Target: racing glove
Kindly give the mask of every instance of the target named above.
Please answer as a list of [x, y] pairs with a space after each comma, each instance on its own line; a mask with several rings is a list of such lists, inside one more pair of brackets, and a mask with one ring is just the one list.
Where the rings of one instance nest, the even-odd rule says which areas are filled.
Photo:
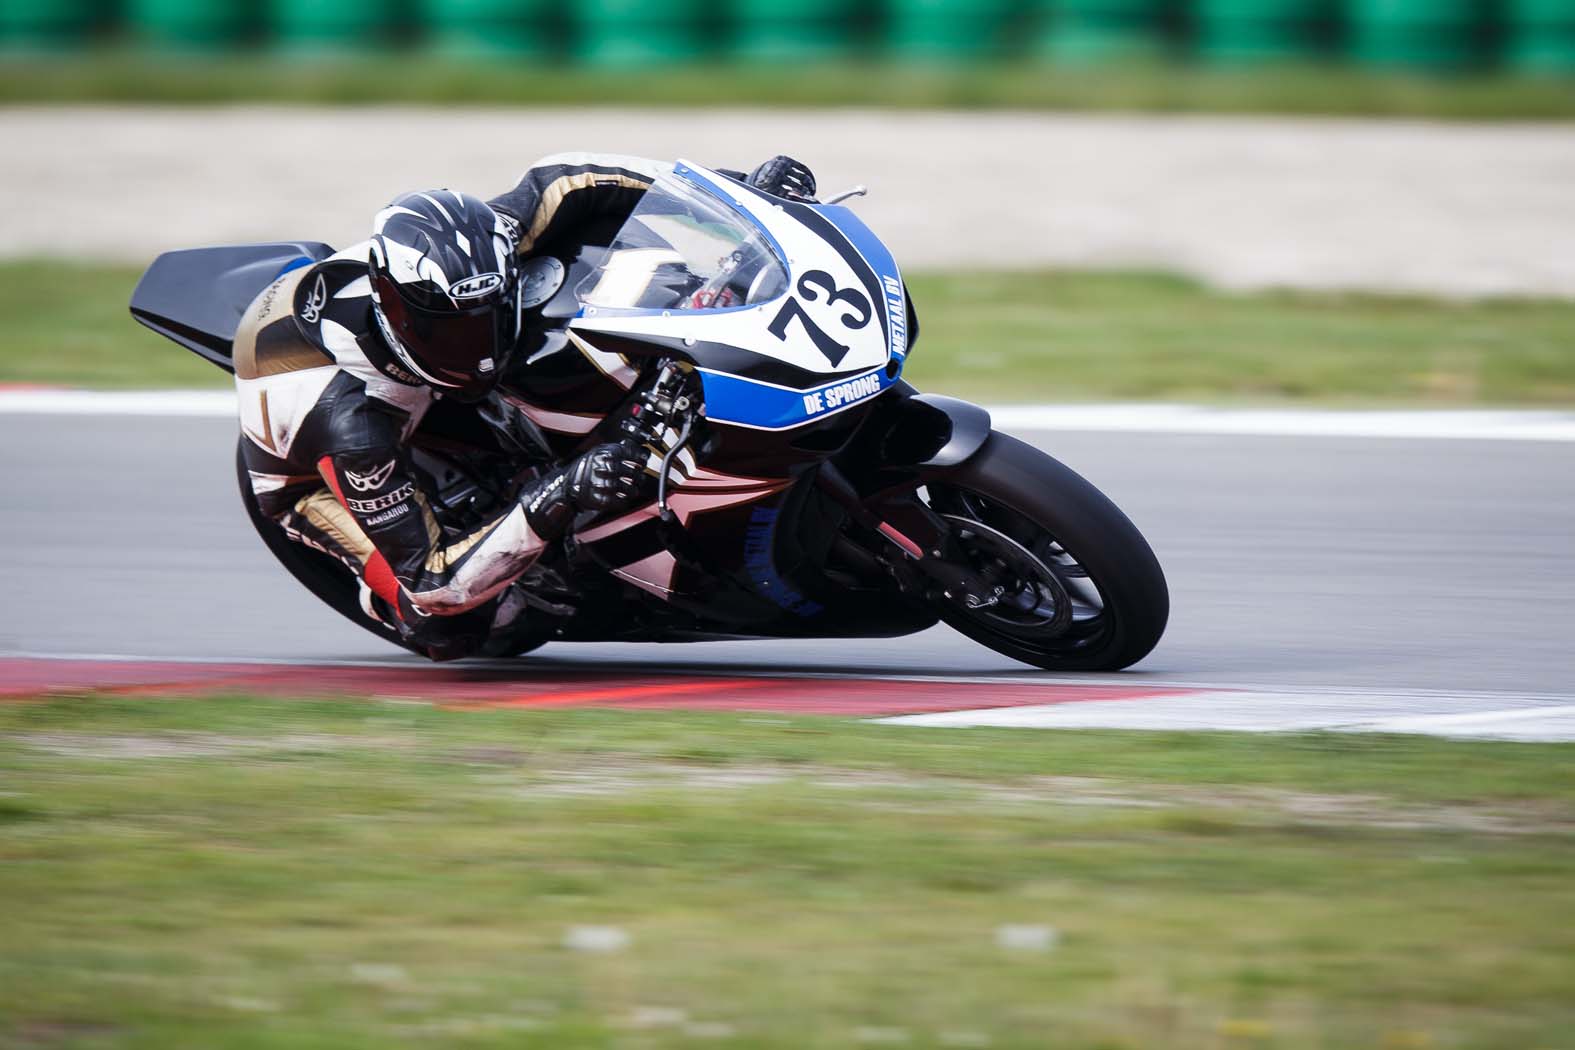
[[565, 466], [543, 475], [522, 491], [519, 500], [525, 509], [526, 523], [539, 538], [550, 541], [563, 535], [578, 512], [590, 512], [603, 515], [632, 507], [641, 500], [645, 486], [645, 476], [640, 452], [623, 443], [610, 442], [596, 446]]
[[745, 180], [747, 184], [762, 191], [794, 201], [813, 201], [817, 189], [815, 177], [805, 164], [785, 155], [778, 155], [756, 167]]

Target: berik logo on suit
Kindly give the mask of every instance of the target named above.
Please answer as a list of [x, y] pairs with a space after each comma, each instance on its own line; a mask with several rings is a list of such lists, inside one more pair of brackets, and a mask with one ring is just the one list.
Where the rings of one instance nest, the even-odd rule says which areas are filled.
[[392, 459], [380, 467], [364, 473], [359, 473], [349, 470], [344, 471], [346, 478], [354, 489], [364, 492], [369, 492], [381, 487], [389, 478], [397, 462]]

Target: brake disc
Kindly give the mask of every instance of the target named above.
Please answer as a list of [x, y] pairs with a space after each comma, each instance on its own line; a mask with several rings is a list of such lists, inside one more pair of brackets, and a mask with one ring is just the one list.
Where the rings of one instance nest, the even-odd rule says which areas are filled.
[[1065, 632], [1072, 623], [1073, 604], [1065, 585], [1046, 564], [1010, 536], [982, 522], [961, 515], [941, 514], [954, 527], [953, 541], [967, 551], [975, 570], [996, 583], [994, 594], [982, 596], [966, 595], [958, 602], [968, 613], [1009, 632], [1056, 636]]

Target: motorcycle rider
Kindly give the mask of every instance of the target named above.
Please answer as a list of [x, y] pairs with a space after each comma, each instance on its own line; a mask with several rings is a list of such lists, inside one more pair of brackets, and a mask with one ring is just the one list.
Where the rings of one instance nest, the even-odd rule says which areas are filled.
[[[517, 260], [526, 255], [571, 254], [582, 244], [608, 244], [665, 165], [622, 155], [558, 154], [533, 164], [514, 189], [487, 202], [448, 189], [403, 194], [376, 215], [371, 239], [277, 277], [246, 310], [238, 326], [233, 353], [246, 467], [260, 507], [291, 539], [337, 557], [360, 578], [363, 611], [396, 627], [406, 643], [439, 660], [469, 655], [481, 646], [502, 614], [494, 601], [581, 512], [607, 516], [646, 501], [645, 453], [626, 443], [603, 443], [529, 481], [510, 507], [467, 535], [448, 534], [433, 514], [431, 497], [411, 462], [405, 443], [438, 397], [473, 403], [487, 397], [505, 370], [521, 329]], [[779, 155], [741, 178], [759, 190], [795, 199], [813, 199], [815, 180], [804, 164]]]

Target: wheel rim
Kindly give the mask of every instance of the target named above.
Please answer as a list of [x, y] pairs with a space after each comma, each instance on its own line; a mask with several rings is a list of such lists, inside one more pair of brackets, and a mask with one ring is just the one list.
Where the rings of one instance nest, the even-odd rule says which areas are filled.
[[970, 614], [1000, 632], [1032, 638], [1060, 636], [1072, 622], [1073, 605], [1068, 590], [1050, 568], [1010, 536], [988, 524], [963, 515], [942, 514], [953, 525], [952, 544], [964, 553], [973, 571], [994, 590], [984, 601], [970, 594], [962, 605]]
[[[927, 488], [928, 503], [957, 529], [972, 529], [979, 535], [1000, 536], [1033, 561], [1031, 565], [1054, 581], [1049, 590], [1062, 596], [1052, 628], [1020, 629], [985, 610], [956, 606], [957, 613], [989, 632], [1040, 648], [1066, 651], [1098, 645], [1114, 628], [1114, 617], [1096, 579], [1049, 529], [992, 496], [966, 489], [935, 485]], [[975, 551], [981, 544], [977, 538], [972, 541]]]

